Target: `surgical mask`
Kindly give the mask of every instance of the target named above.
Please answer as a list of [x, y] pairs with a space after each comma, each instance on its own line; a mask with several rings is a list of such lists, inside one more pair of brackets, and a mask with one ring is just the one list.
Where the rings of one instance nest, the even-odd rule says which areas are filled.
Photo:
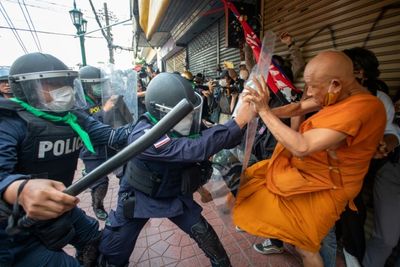
[[329, 87], [327, 94], [325, 96], [323, 106], [328, 106], [332, 105], [336, 103], [339, 96], [339, 92], [337, 93], [333, 93], [329, 92], [331, 89], [332, 83]]
[[226, 87], [227, 85], [227, 83], [225, 79], [221, 79], [220, 81], [219, 79], [219, 85], [222, 87]]
[[190, 135], [190, 131], [192, 126], [193, 120], [193, 112], [191, 112], [180, 121], [173, 129], [175, 131], [184, 136], [186, 136]]
[[95, 84], [91, 86], [93, 95], [96, 97], [101, 97], [102, 95], [102, 84]]
[[63, 86], [63, 87], [50, 91], [49, 93], [53, 100], [49, 103], [45, 103], [44, 105], [48, 110], [58, 112], [62, 112], [70, 110], [74, 105], [75, 101], [74, 89], [70, 86]]

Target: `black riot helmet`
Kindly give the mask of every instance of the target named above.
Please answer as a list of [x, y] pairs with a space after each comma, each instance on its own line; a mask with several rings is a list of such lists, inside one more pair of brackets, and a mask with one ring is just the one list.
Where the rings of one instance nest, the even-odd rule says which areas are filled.
[[70, 70], [62, 61], [52, 55], [40, 53], [31, 53], [22, 56], [16, 59], [10, 68], [9, 79], [11, 90], [16, 98], [26, 102], [33, 107], [46, 111], [63, 112], [73, 109], [86, 107], [86, 104], [82, 88], [78, 78], [78, 72]]
[[80, 81], [81, 81], [85, 93], [89, 94], [97, 98], [101, 98], [102, 96], [102, 91], [105, 89], [104, 86], [110, 84], [108, 83], [104, 83], [109, 80], [108, 79], [105, 73], [100, 69], [96, 67], [90, 66], [85, 66], [80, 69], [79, 72]]
[[152, 79], [148, 85], [145, 97], [145, 103], [147, 111], [154, 117], [159, 120], [183, 99], [187, 99], [194, 107], [193, 111], [178, 123], [174, 128], [175, 131], [183, 135], [186, 135], [198, 133], [200, 129], [201, 116], [202, 110], [202, 97], [194, 91], [192, 83], [179, 75], [172, 73], [161, 73]]

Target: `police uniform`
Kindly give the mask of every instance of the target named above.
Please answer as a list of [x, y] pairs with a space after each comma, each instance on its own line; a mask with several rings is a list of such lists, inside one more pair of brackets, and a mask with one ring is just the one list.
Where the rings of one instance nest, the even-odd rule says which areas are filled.
[[[83, 146], [80, 156], [85, 166], [85, 171], [87, 174], [103, 163], [109, 158], [115, 155], [116, 151], [111, 149], [104, 145], [94, 147], [95, 153], [91, 152]], [[91, 187], [92, 201], [92, 205], [97, 217], [97, 209], [104, 210], [103, 200], [107, 192], [108, 186], [108, 177], [104, 176], [95, 182]], [[104, 113], [105, 113], [102, 109], [101, 103], [96, 102], [91, 99], [86, 102], [90, 103], [87, 112], [89, 114], [95, 119], [103, 123], [104, 121]], [[106, 218], [102, 218], [103, 220]]]
[[[25, 179], [44, 178], [52, 179], [63, 182], [66, 187], [72, 183], [78, 157], [82, 142], [75, 132], [66, 124], [52, 122], [39, 118], [24, 110], [17, 104], [8, 100], [0, 99], [0, 195], [4, 192], [10, 184], [17, 180]], [[0, 221], [0, 266], [80, 266], [77, 260], [61, 251], [52, 251], [46, 248], [33, 234], [26, 232], [11, 236], [6, 233], [7, 221], [3, 217]], [[98, 122], [82, 112], [76, 112], [79, 124], [89, 135], [93, 144], [108, 144], [116, 149], [125, 146], [129, 131], [128, 127], [115, 130], [108, 126]], [[80, 209], [74, 208], [72, 215], [77, 237], [70, 242], [78, 251], [86, 244], [99, 236], [97, 221], [87, 216]], [[2, 205], [9, 205], [3, 202]]]
[[[205, 181], [189, 186], [182, 183], [188, 170], [192, 182], [202, 177], [196, 177], [196, 173], [202, 173], [201, 169], [196, 171], [196, 163], [208, 160], [208, 158], [220, 150], [226, 148], [232, 148], [240, 142], [243, 133], [235, 121], [231, 120], [224, 125], [219, 125], [203, 131], [199, 137], [195, 138], [184, 137], [174, 138], [169, 135], [163, 137], [151, 147], [128, 163], [125, 174], [122, 179], [118, 196], [118, 204], [116, 210], [111, 211], [105, 227], [99, 249], [110, 265], [123, 266], [127, 264], [141, 230], [149, 218], [168, 218], [180, 228], [194, 239], [210, 259], [213, 266], [230, 266], [229, 260], [223, 247], [214, 231], [201, 214], [202, 209], [193, 199], [193, 192]], [[132, 142], [144, 134], [152, 125], [147, 118], [142, 116], [130, 135], [128, 142]]]

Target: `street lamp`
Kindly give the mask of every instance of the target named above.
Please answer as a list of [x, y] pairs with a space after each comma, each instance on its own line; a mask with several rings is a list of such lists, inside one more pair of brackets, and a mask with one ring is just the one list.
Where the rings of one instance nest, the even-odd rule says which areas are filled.
[[77, 31], [77, 35], [79, 36], [81, 49], [82, 61], [82, 65], [86, 67], [86, 59], [84, 41], [84, 34], [86, 33], [87, 27], [87, 20], [83, 19], [83, 15], [81, 11], [76, 8], [76, 4], [74, 0], [74, 7], [73, 9], [69, 11], [73, 25], [76, 27]]

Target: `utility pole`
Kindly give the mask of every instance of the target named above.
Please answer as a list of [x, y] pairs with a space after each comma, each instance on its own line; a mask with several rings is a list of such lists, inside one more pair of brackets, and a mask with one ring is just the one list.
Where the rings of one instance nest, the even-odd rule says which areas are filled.
[[109, 16], [108, 11], [107, 4], [108, 3], [104, 2], [104, 7], [105, 19], [106, 25], [107, 39], [109, 54], [109, 61], [112, 65], [113, 64], [115, 63], [114, 58], [113, 44], [113, 40], [111, 32], [111, 27], [109, 27]]

